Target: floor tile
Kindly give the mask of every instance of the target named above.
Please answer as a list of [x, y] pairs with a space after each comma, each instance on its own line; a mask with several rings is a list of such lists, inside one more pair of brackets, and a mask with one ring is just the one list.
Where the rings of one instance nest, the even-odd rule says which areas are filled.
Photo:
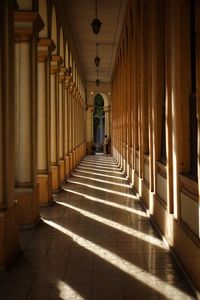
[[0, 299], [9, 300], [57, 300], [61, 299], [70, 300], [167, 300], [191, 300], [195, 299], [189, 286], [174, 261], [165, 248], [162, 241], [152, 226], [139, 200], [134, 193], [117, 164], [111, 156], [86, 156], [73, 172], [72, 176], [63, 184], [62, 191], [54, 196], [54, 201], [52, 205], [41, 209], [42, 220], [37, 227], [29, 231], [20, 231], [20, 239], [22, 251], [5, 274], [0, 275]]

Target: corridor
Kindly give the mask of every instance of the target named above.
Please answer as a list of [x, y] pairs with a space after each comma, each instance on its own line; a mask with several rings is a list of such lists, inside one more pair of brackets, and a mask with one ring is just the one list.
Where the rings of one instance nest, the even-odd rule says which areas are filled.
[[54, 194], [54, 204], [41, 209], [42, 222], [34, 229], [21, 232], [20, 241], [22, 250], [8, 270], [0, 276], [0, 300], [11, 300], [54, 300], [61, 299], [65, 300], [92, 299], [106, 300], [137, 299], [159, 300], [163, 299], [178, 300], [184, 300], [195, 299], [190, 288], [173, 259], [152, 226], [140, 202], [125, 178], [123, 173], [111, 156], [97, 156], [88, 155], [81, 161], [62, 187], [62, 191], [58, 194]]

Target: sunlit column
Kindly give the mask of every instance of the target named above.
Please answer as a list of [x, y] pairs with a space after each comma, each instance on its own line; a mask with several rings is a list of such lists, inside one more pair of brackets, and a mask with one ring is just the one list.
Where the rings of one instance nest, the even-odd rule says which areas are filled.
[[78, 117], [80, 121], [78, 125], [78, 145], [79, 149], [78, 156], [78, 162], [80, 161], [81, 157], [81, 143], [80, 138], [81, 128], [82, 122], [80, 108], [80, 96], [79, 94], [78, 101]]
[[74, 119], [76, 120], [74, 124], [75, 126], [74, 131], [75, 129], [74, 139], [75, 143], [74, 141], [74, 153], [75, 151], [74, 155], [75, 155], [74, 161], [74, 165], [78, 164], [77, 163], [77, 130], [79, 119], [78, 121], [77, 110], [77, 93], [75, 90], [74, 105], [75, 109], [74, 114]]
[[77, 148], [79, 144], [78, 135], [79, 127], [80, 123], [79, 108], [79, 104], [78, 95], [77, 93], [76, 102], [76, 120], [77, 118], [78, 122], [76, 122], [76, 146]]
[[[83, 112], [82, 101], [81, 103], [81, 108], [80, 106], [81, 114], [81, 124], [82, 124], [80, 132], [80, 143], [83, 144], [83, 132], [84, 128], [83, 130], [84, 125], [83, 118]], [[85, 129], [86, 131], [86, 128]]]
[[65, 150], [64, 152], [65, 140], [65, 128], [64, 124], [65, 112], [65, 89], [64, 84], [66, 68], [64, 67], [60, 67], [59, 74], [59, 98], [58, 96], [59, 102], [58, 106], [59, 106], [58, 110], [59, 114], [58, 118], [59, 122], [59, 161], [60, 177], [60, 181], [63, 182], [65, 178], [65, 162], [64, 158]]
[[69, 104], [68, 102], [69, 106], [69, 171], [71, 172], [73, 168], [73, 156], [72, 158], [73, 154], [72, 153], [73, 149], [72, 134], [73, 126], [72, 109], [72, 86], [70, 82], [69, 91]]
[[85, 101], [82, 97], [83, 101], [83, 111], [82, 113], [83, 117], [83, 121], [82, 136], [82, 141], [84, 144], [84, 148], [83, 155], [86, 155], [87, 151], [86, 153], [86, 145], [87, 133], [85, 127], [86, 129], [87, 121], [87, 106]]
[[90, 131], [91, 129], [91, 141], [94, 142], [94, 130], [93, 125], [94, 127], [93, 121], [93, 117], [94, 109], [92, 106], [91, 111], [90, 118], [91, 124], [90, 129], [91, 127]]
[[59, 126], [59, 122], [58, 115], [59, 117], [58, 96], [58, 73], [59, 65], [62, 61], [60, 56], [54, 55], [52, 56], [51, 65], [51, 108], [50, 106], [51, 114], [51, 124], [50, 128], [51, 150], [51, 161], [52, 183], [52, 189], [55, 193], [56, 192], [60, 189], [60, 179], [59, 160], [59, 130], [58, 132]]
[[68, 131], [69, 129], [69, 153], [71, 153], [72, 149], [72, 124], [71, 109], [71, 105], [72, 99], [70, 90], [70, 86], [68, 92], [68, 117], [69, 121], [68, 123], [69, 127]]
[[39, 203], [42, 205], [48, 204], [52, 199], [51, 175], [50, 158], [50, 135], [49, 137], [50, 129], [50, 54], [55, 49], [55, 45], [51, 39], [40, 39], [38, 45], [38, 112], [37, 116], [38, 126], [37, 124], [38, 132], [38, 160], [37, 164], [38, 168], [39, 195]]
[[108, 136], [110, 136], [110, 131], [109, 116], [110, 112], [109, 108], [105, 108], [105, 134]]
[[65, 143], [64, 147], [65, 165], [65, 176], [68, 177], [69, 175], [69, 131], [70, 127], [69, 120], [69, 86], [70, 78], [71, 77], [67, 76], [65, 78], [65, 114], [64, 118], [65, 134]]
[[14, 175], [15, 153], [15, 147], [14, 143], [15, 139], [14, 132], [15, 134], [15, 124], [14, 120], [15, 108], [14, 85], [14, 29], [13, 27], [14, 17], [13, 13], [14, 9], [14, 1], [7, 1], [5, 0], [0, 2], [0, 18], [1, 22], [0, 31], [0, 54], [1, 52], [0, 61], [0, 268], [3, 270], [12, 257], [18, 247], [18, 224], [16, 214], [16, 206], [14, 202], [15, 197], [14, 192], [14, 184], [15, 180]]
[[77, 116], [77, 99], [76, 90], [74, 93], [74, 150], [76, 150], [77, 146], [77, 125], [78, 121]]
[[75, 122], [77, 122], [77, 120], [75, 120], [75, 100], [76, 102], [75, 95], [75, 88], [73, 84], [72, 99], [72, 167], [74, 170], [75, 164], [75, 133], [76, 135], [75, 129], [76, 127]]
[[78, 108], [80, 121], [79, 125], [78, 136], [78, 142], [80, 146], [81, 143], [81, 134], [82, 120], [81, 107], [81, 103], [80, 94], [79, 96], [79, 104]]
[[15, 14], [15, 59], [16, 81], [16, 165], [16, 198], [18, 201], [18, 217], [20, 224], [31, 226], [33, 226], [39, 221], [38, 189], [37, 180], [37, 62], [37, 45], [38, 31], [42, 29], [44, 24], [39, 16], [36, 12], [27, 12], [17, 11]]
[[78, 124], [76, 125], [78, 125], [77, 130], [77, 136], [78, 152], [78, 163], [80, 160], [80, 150], [81, 146], [80, 143], [81, 145], [80, 140], [80, 135], [81, 125], [81, 121], [80, 106], [80, 98], [78, 93], [77, 111], [78, 119], [80, 120]]
[[73, 129], [72, 135], [73, 147], [73, 152], [75, 148], [75, 138], [76, 130], [75, 132], [76, 126], [75, 122], [77, 122], [77, 120], [75, 120], [75, 108], [76, 110], [75, 106], [76, 102], [76, 98], [74, 97], [76, 97], [76, 93], [73, 87], [72, 98], [72, 109], [73, 107], [72, 112], [73, 126], [72, 130]]

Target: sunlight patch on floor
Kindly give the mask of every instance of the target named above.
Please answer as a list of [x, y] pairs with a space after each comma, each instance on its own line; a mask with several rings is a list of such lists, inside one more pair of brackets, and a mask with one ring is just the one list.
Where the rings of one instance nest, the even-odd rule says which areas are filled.
[[114, 182], [101, 179], [99, 179], [87, 176], [80, 175], [76, 173], [72, 172], [71, 175], [75, 177], [86, 179], [88, 179], [93, 181], [100, 182], [113, 185], [120, 186], [128, 188], [133, 188], [130, 185], [129, 186], [127, 182], [126, 184], [116, 183]]
[[161, 240], [152, 236], [149, 235], [142, 232], [129, 227], [121, 224], [114, 221], [109, 220], [105, 218], [95, 214], [87, 211], [83, 209], [78, 208], [73, 205], [68, 204], [64, 202], [58, 201], [55, 202], [66, 207], [74, 210], [91, 219], [99, 222], [100, 223], [105, 224], [110, 227], [118, 230], [122, 232], [135, 238], [141, 239], [142, 240], [146, 242], [154, 245], [163, 249], [163, 244]]
[[[121, 174], [122, 176], [123, 172], [119, 171], [103, 170], [98, 170], [98, 173], [100, 171], [104, 173], [108, 173], [119, 174]], [[81, 166], [79, 163], [78, 168], [85, 169], [83, 170], [87, 169], [97, 171], [97, 169], [89, 166]]]
[[117, 168], [119, 167], [119, 165], [114, 163], [109, 162], [105, 162], [101, 161], [103, 162], [98, 162], [94, 160], [95, 161], [89, 160], [82, 160], [82, 163], [88, 163], [101, 166], [104, 166], [111, 167], [109, 166]]
[[76, 171], [82, 173], [90, 174], [91, 175], [95, 175], [103, 177], [111, 178], [116, 179], [122, 181], [127, 181], [127, 179], [123, 177], [119, 177], [110, 175], [104, 174], [93, 172], [85, 171], [81, 169], [80, 170], [78, 166], [75, 170]]
[[98, 256], [103, 260], [107, 262], [133, 278], [141, 282], [145, 285], [152, 289], [153, 289], [162, 295], [171, 299], [173, 294], [176, 295], [178, 294], [180, 298], [186, 299], [187, 294], [181, 291], [177, 288], [167, 283], [160, 279], [158, 284], [158, 277], [149, 273], [141, 268], [136, 266], [128, 261], [115, 254], [108, 250], [78, 235], [58, 224], [52, 221], [44, 219], [43, 220], [45, 223], [60, 231], [73, 239], [73, 241], [82, 247]]
[[85, 197], [87, 199], [100, 203], [104, 204], [108, 206], [114, 207], [128, 212], [133, 213], [135, 214], [143, 217], [146, 218], [148, 217], [146, 213], [137, 209], [132, 208], [124, 205], [109, 201], [105, 200], [95, 197], [82, 193], [69, 189], [65, 188], [62, 189], [67, 192], [68, 192]]
[[103, 166], [99, 166], [92, 163], [81, 163], [83, 162], [79, 163], [79, 165], [84, 166], [89, 166], [94, 167], [95, 165], [95, 168], [102, 170], [115, 170], [113, 171], [118, 170], [120, 169], [117, 167]]
[[116, 191], [115, 190], [107, 189], [100, 187], [96, 187], [95, 185], [87, 184], [80, 182], [68, 179], [67, 178], [67, 182], [74, 184], [86, 186], [90, 188], [98, 190], [103, 191], [110, 193], [114, 193], [112, 194], [123, 196], [127, 198], [137, 199], [137, 196], [130, 194], [125, 193]]
[[59, 299], [61, 299], [65, 300], [67, 298], [68, 300], [70, 295], [72, 300], [73, 298], [74, 300], [74, 297], [78, 298], [78, 300], [85, 300], [85, 297], [83, 297], [77, 292], [78, 291], [74, 289], [65, 282], [61, 280], [58, 280], [57, 283], [57, 287], [60, 293], [59, 295]]

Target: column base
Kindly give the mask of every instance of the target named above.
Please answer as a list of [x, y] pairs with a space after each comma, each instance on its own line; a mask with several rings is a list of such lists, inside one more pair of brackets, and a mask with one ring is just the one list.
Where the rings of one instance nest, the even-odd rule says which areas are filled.
[[69, 175], [69, 156], [65, 156], [65, 177], [68, 177]]
[[75, 153], [76, 159], [76, 167], [78, 165], [79, 159], [79, 147], [77, 147], [75, 151], [76, 151], [76, 155]]
[[80, 146], [78, 146], [77, 151], [77, 166], [80, 160]]
[[91, 148], [92, 144], [92, 142], [87, 142], [86, 146], [87, 154], [92, 154]]
[[34, 188], [25, 188], [19, 187], [15, 189], [15, 196], [17, 200], [17, 217], [19, 225], [20, 225], [24, 228], [31, 228], [35, 227], [40, 219], [39, 212], [39, 202], [38, 200], [39, 196], [38, 185]]
[[59, 161], [59, 166], [60, 168], [59, 167], [60, 175], [60, 182], [63, 183], [65, 179], [65, 162], [63, 159]]
[[60, 169], [59, 165], [53, 165], [51, 166], [52, 180], [52, 191], [53, 193], [57, 193], [60, 192], [61, 189], [60, 184], [60, 172], [59, 168]]
[[69, 173], [71, 173], [73, 169], [73, 155], [71, 152], [69, 155]]
[[14, 204], [13, 206], [6, 210], [2, 211], [0, 211], [0, 270], [3, 271], [7, 268], [13, 259], [20, 250], [19, 241], [19, 235], [17, 219], [16, 212], [16, 207]]
[[74, 153], [74, 168], [77, 164], [77, 148], [75, 148]]
[[74, 149], [72, 155], [73, 153], [73, 170], [75, 168], [76, 164], [76, 151]]
[[38, 174], [39, 190], [39, 205], [42, 206], [47, 206], [51, 204], [53, 200], [52, 190], [51, 185], [52, 180], [51, 177], [52, 177], [50, 172], [49, 174]]

